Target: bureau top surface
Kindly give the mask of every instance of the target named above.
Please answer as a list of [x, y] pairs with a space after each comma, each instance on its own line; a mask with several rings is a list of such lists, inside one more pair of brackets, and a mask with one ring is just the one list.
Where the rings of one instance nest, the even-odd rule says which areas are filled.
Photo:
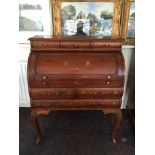
[[31, 37], [27, 40], [33, 41], [34, 40], [39, 40], [37, 41], [42, 40], [48, 40], [52, 41], [53, 39], [53, 41], [66, 40], [74, 40], [81, 41], [86, 40], [90, 41], [93, 40], [107, 42], [105, 41], [112, 42], [121, 42], [124, 40], [122, 39], [117, 39], [110, 37], [95, 37], [81, 36], [82, 37], [78, 36], [60, 36], [44, 35], [38, 35]]

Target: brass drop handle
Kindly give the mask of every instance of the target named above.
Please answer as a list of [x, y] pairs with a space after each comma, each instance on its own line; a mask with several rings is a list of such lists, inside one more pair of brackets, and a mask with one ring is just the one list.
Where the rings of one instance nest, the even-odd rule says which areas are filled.
[[43, 82], [43, 85], [47, 85], [47, 83], [45, 82]]
[[109, 85], [111, 83], [108, 81], [105, 83]]
[[44, 80], [48, 78], [45, 76], [42, 77]]
[[109, 75], [108, 74], [107, 79], [111, 79], [111, 76]]

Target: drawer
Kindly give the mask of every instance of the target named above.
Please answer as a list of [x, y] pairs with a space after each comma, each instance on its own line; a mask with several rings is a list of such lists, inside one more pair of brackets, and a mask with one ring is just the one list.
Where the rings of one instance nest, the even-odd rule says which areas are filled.
[[61, 46], [64, 48], [89, 48], [90, 46], [90, 42], [84, 42], [86, 41], [81, 42], [73, 41], [63, 41]]
[[86, 41], [81, 42], [73, 41], [65, 41], [61, 42], [60, 40], [60, 42], [56, 41], [51, 42], [49, 41], [44, 42], [46, 41], [34, 41], [32, 42], [31, 43], [31, 47], [34, 48], [89, 48], [90, 46], [90, 42], [84, 42]]
[[59, 48], [59, 42], [55, 42], [41, 41], [34, 41], [32, 42], [31, 43], [31, 48]]
[[116, 107], [117, 107], [117, 108], [121, 106], [121, 99], [109, 99], [111, 100], [105, 99], [95, 99], [97, 100], [93, 99], [74, 99], [70, 100], [67, 99], [63, 100], [34, 100], [31, 102], [31, 106], [35, 108], [57, 108], [61, 109], [61, 108], [63, 109], [68, 108], [72, 109], [72, 108], [74, 109], [79, 108], [77, 109], [83, 108], [88, 109], [86, 108], [91, 109], [96, 109], [94, 108], [98, 109], [98, 107], [101, 111], [101, 108]]
[[108, 81], [96, 80], [91, 80], [87, 81], [83, 80], [54, 80], [52, 81], [35, 81], [31, 83], [31, 88], [52, 88], [59, 87], [57, 88], [68, 87], [74, 88], [77, 87], [96, 87], [94, 88], [98, 87], [105, 88], [118, 87], [122, 87], [123, 85], [123, 81], [113, 81], [109, 83]]
[[69, 79], [52, 79], [48, 78], [45, 80], [34, 80], [34, 81], [30, 83], [30, 87], [35, 88], [54, 88], [71, 87], [69, 88], [86, 87], [84, 88], [92, 87], [99, 88], [97, 87], [104, 88], [102, 87], [106, 88], [110, 88], [113, 87], [115, 88], [124, 86], [123, 85], [123, 80], [119, 79], [121, 80], [112, 80], [96, 79], [82, 79], [84, 80], [76, 79], [77, 80]]
[[75, 89], [67, 88], [40, 88], [42, 89], [38, 88], [30, 88], [29, 90], [30, 98], [33, 99], [59, 99], [57, 98], [62, 99], [70, 98], [71, 99], [75, 97]]
[[77, 92], [77, 97], [80, 98], [118, 98], [122, 97], [123, 93], [123, 88], [79, 88]]
[[115, 42], [116, 43], [112, 42], [106, 42], [98, 41], [94, 41], [93, 44], [93, 48], [120, 48], [121, 47], [121, 43]]

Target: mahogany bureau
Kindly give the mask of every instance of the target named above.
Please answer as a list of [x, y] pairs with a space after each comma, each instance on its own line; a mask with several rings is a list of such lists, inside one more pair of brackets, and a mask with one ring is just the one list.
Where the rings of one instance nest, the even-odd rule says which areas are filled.
[[31, 51], [28, 60], [27, 74], [29, 91], [31, 107], [31, 118], [32, 124], [35, 129], [37, 138], [36, 143], [39, 143], [41, 134], [37, 118], [40, 115], [47, 115], [50, 111], [59, 110], [101, 110], [105, 113], [115, 113], [115, 119], [112, 131], [112, 139], [114, 143], [116, 143], [115, 134], [116, 136], [116, 131], [119, 127], [122, 117], [120, 108], [122, 100], [123, 91], [124, 87], [125, 67], [124, 60], [122, 53], [122, 39], [108, 39], [82, 37], [63, 37], [41, 36], [36, 36], [31, 38], [30, 37]]

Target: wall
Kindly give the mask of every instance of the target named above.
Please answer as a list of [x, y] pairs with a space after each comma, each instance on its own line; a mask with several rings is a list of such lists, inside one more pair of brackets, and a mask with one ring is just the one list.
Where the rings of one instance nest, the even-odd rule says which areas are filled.
[[[22, 107], [28, 107], [30, 106], [28, 93], [27, 89], [26, 78], [26, 67], [25, 69], [27, 62], [28, 57], [30, 50], [30, 45], [28, 44], [19, 44], [19, 63], [20, 71], [19, 69], [20, 83], [20, 87], [19, 102], [20, 100], [19, 106]], [[129, 94], [133, 93], [130, 91], [133, 90], [134, 74], [134, 57], [135, 51], [134, 46], [123, 46], [123, 47], [122, 51], [125, 59], [126, 72], [125, 85], [125, 92], [122, 99], [122, 108], [126, 108], [126, 104], [128, 103], [129, 98]], [[24, 77], [21, 76], [24, 75]], [[23, 90], [24, 89], [26, 90]]]
[[[132, 100], [130, 99], [134, 94], [133, 89], [134, 91], [134, 83], [135, 69], [134, 71], [135, 67], [135, 50], [134, 46], [123, 46], [123, 50], [122, 50], [125, 60], [126, 73], [125, 80], [125, 86], [124, 88], [125, 92], [122, 99], [122, 108], [126, 108], [126, 105], [130, 103], [127, 103]], [[132, 104], [134, 104], [133, 102]]]

